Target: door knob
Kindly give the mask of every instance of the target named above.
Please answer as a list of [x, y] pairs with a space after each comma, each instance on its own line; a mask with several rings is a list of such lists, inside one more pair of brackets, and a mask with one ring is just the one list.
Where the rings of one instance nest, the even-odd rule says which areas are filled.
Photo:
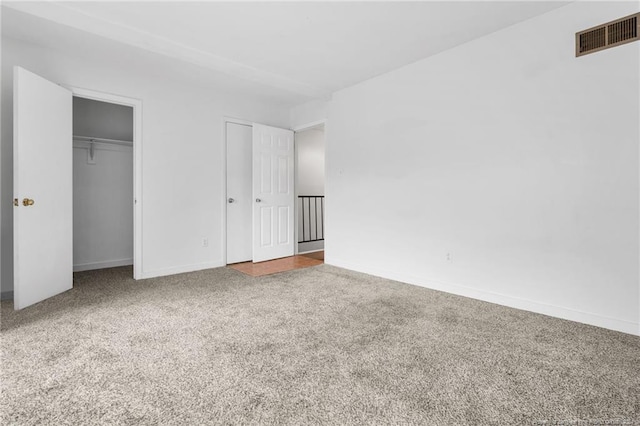
[[30, 206], [34, 204], [34, 200], [32, 199], [24, 198], [22, 202], [23, 204], [23, 206]]
[[256, 198], [256, 202], [259, 203], [262, 201], [260, 198]]
[[229, 198], [228, 201], [228, 203], [233, 203], [236, 201], [232, 198]]

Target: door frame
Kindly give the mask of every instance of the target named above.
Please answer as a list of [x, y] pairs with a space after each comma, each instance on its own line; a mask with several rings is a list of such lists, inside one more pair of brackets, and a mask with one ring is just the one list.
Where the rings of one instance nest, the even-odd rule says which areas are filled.
[[142, 147], [142, 101], [138, 99], [76, 87], [68, 86], [64, 86], [72, 92], [72, 96], [126, 106], [133, 108], [133, 171], [133, 227], [133, 247], [134, 251], [133, 256], [133, 278], [137, 280], [144, 278], [143, 259], [143, 240], [142, 235], [143, 227], [142, 214], [143, 210], [142, 161], [143, 152]]
[[[227, 123], [246, 125], [253, 127], [254, 122], [242, 119], [232, 117], [224, 116], [222, 120], [222, 130], [223, 140], [222, 155], [224, 160], [222, 170], [223, 194], [221, 212], [223, 233], [222, 231], [222, 239], [223, 265], [227, 266], [227, 201], [228, 197], [227, 190]], [[326, 119], [322, 119], [297, 126], [289, 129], [294, 132], [294, 201], [295, 199], [294, 208], [294, 237], [295, 241], [294, 248], [294, 255], [298, 255], [298, 203], [297, 205], [298, 189], [297, 145], [295, 142], [295, 133], [306, 130], [324, 123], [325, 129], [325, 145], [326, 143]], [[325, 177], [326, 175], [326, 161], [325, 163]], [[325, 196], [326, 194], [326, 186], [325, 188]]]
[[[294, 133], [294, 194], [295, 204], [294, 208], [295, 222], [294, 233], [295, 243], [294, 256], [299, 254], [298, 244], [299, 236], [298, 225], [299, 209], [297, 201], [299, 195], [298, 188], [298, 151], [296, 137], [295, 137], [297, 133], [313, 128], [322, 124], [324, 125], [325, 151], [325, 159], [326, 157], [326, 119], [324, 119], [300, 125], [292, 129]], [[326, 159], [325, 161], [325, 184], [326, 182]], [[323, 227], [323, 234], [326, 242], [326, 235]], [[325, 186], [325, 200], [326, 198], [326, 184]], [[324, 223], [326, 224], [326, 219]]]
[[227, 160], [228, 162], [227, 153], [227, 124], [229, 123], [253, 127], [253, 122], [247, 120], [231, 117], [224, 116], [222, 120], [222, 130], [223, 134], [222, 153], [223, 162], [222, 173], [222, 182], [223, 184], [221, 213], [222, 223], [222, 249], [223, 257], [222, 255], [223, 266], [227, 266], [227, 204], [228, 196], [227, 167], [228, 169]]

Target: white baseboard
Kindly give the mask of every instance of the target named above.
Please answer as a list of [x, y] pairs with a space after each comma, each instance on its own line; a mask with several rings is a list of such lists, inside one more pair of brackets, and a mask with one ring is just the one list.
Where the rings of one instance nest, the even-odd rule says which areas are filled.
[[308, 252], [324, 250], [325, 246], [325, 240], [319, 240], [321, 241], [304, 242], [304, 243], [300, 242], [296, 244], [296, 250], [297, 254]]
[[92, 270], [109, 268], [113, 267], [126, 266], [133, 265], [133, 259], [119, 259], [121, 260], [116, 260], [96, 262], [83, 264], [73, 265], [73, 271], [75, 272]]
[[315, 249], [317, 250], [312, 250], [300, 252], [297, 253], [299, 254], [306, 254], [319, 252], [325, 250], [323, 249]]
[[640, 323], [607, 317], [596, 314], [576, 310], [569, 308], [551, 305], [535, 301], [477, 289], [467, 286], [442, 282], [399, 272], [370, 267], [363, 265], [338, 259], [330, 258], [327, 264], [351, 270], [427, 288], [467, 297], [514, 308], [559, 318], [640, 336]]
[[141, 279], [151, 278], [165, 276], [202, 270], [215, 268], [225, 266], [224, 262], [221, 259], [216, 261], [199, 263], [159, 269], [148, 271], [143, 271], [141, 275]]

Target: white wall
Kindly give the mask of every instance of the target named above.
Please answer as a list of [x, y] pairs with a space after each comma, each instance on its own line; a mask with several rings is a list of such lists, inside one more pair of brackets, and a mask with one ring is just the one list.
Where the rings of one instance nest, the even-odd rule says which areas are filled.
[[[2, 291], [11, 291], [13, 282], [12, 259], [12, 174], [12, 70], [14, 65], [19, 65], [60, 84], [120, 95], [142, 100], [143, 117], [142, 214], [143, 251], [142, 274], [148, 277], [223, 265], [222, 252], [223, 167], [222, 118], [226, 115], [288, 128], [290, 111], [282, 106], [239, 94], [220, 93], [193, 84], [177, 75], [173, 77], [154, 67], [144, 69], [128, 67], [126, 60], [118, 62], [81, 57], [2, 37], [2, 193]], [[209, 238], [209, 247], [202, 247], [202, 238]]]
[[134, 127], [133, 118], [133, 109], [132, 107], [78, 97], [73, 97], [73, 134], [76, 136], [87, 136], [128, 141], [133, 141], [133, 131]]
[[326, 259], [327, 263], [472, 297], [628, 332], [639, 334], [639, 75], [640, 43], [633, 43], [579, 58], [574, 58], [574, 32], [636, 12], [636, 3], [585, 3], [575, 3], [333, 94], [328, 113], [327, 154], [327, 219]]
[[[319, 122], [327, 118], [330, 101], [322, 100], [318, 100], [312, 101], [291, 108], [290, 113], [290, 121], [292, 129], [297, 129], [302, 127], [306, 127], [310, 124]], [[326, 133], [326, 126], [325, 131]]]
[[325, 143], [324, 130], [315, 128], [295, 133], [297, 165], [297, 192], [301, 195], [324, 195], [325, 170]]

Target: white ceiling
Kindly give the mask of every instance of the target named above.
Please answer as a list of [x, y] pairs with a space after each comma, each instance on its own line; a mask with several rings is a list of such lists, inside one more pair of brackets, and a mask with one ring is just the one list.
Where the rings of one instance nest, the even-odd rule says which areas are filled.
[[[3, 35], [23, 39], [57, 48], [103, 50], [112, 54], [118, 49], [114, 42], [153, 52], [171, 60], [175, 69], [184, 67], [204, 80], [208, 78], [224, 83], [224, 87], [236, 86], [278, 98], [281, 102], [299, 103], [316, 98], [326, 98], [333, 92], [562, 6], [569, 2], [514, 1], [424, 2], [155, 2], [3, 2]], [[80, 30], [92, 33], [92, 37], [78, 37]]]

